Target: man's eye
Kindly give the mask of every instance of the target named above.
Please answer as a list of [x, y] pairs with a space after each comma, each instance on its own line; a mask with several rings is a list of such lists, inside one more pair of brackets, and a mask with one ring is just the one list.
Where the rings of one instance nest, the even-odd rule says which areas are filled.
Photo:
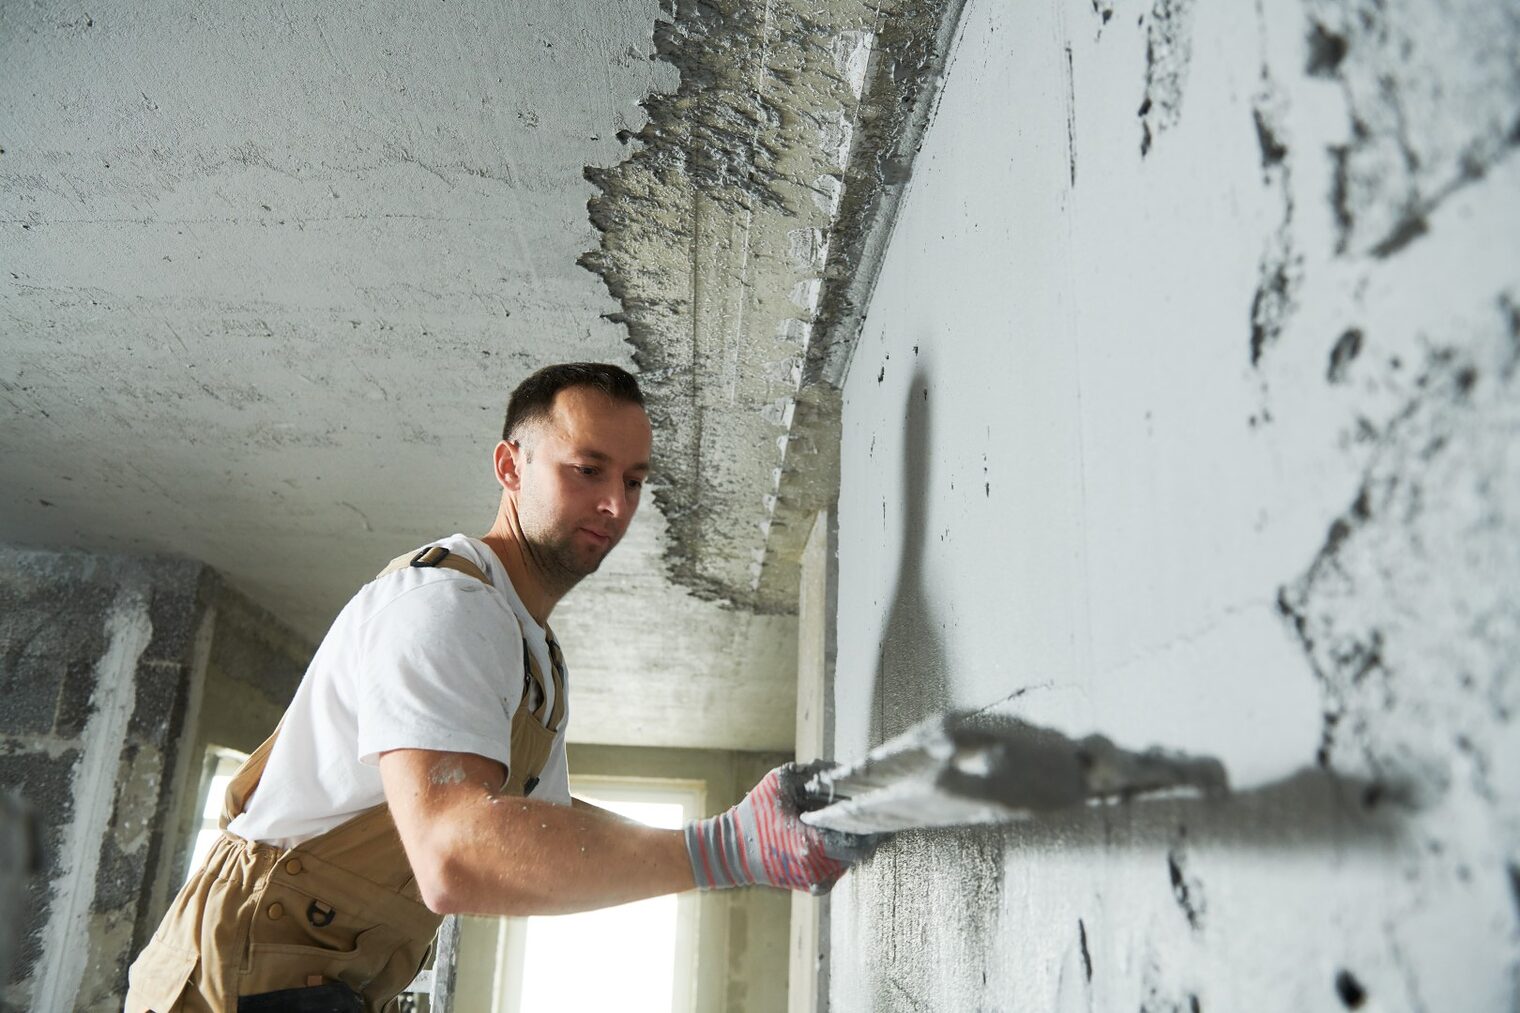
[[641, 489], [643, 486], [643, 481], [638, 479], [633, 479], [628, 481], [629, 488], [634, 489]]
[[578, 466], [577, 469], [578, 473], [585, 476], [595, 476], [598, 472], [598, 468], [591, 466]]

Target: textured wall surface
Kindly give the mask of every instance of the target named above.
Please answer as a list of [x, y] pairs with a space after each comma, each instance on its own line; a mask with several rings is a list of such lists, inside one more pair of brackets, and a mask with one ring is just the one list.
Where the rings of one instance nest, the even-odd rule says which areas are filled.
[[32, 803], [42, 820], [43, 871], [28, 884], [20, 956], [0, 999], [3, 1009], [74, 1010], [119, 1009], [128, 955], [143, 918], [164, 839], [151, 831], [162, 825], [173, 801], [173, 775], [189, 700], [190, 671], [198, 621], [197, 583], [201, 567], [192, 563], [5, 550], [0, 561], [0, 783]]
[[970, 2], [846, 381], [840, 501], [836, 753], [843, 760], [945, 706], [980, 708], [1133, 746], [1161, 745], [1221, 758], [1238, 790], [1224, 801], [1142, 801], [999, 829], [904, 833], [841, 883], [833, 898], [833, 1004], [836, 1009], [1244, 1010], [1513, 1010], [1520, 1001], [1520, 685], [1520, 391], [1520, 10], [1502, 0], [1411, 2], [1001, 4]]
[[209, 744], [248, 750], [271, 730], [302, 672], [310, 648], [199, 564], [183, 560], [0, 549], [0, 788], [27, 800], [41, 821], [42, 869], [29, 879], [19, 918], [20, 949], [9, 980], [0, 991], [0, 1010], [120, 1010], [130, 958], [144, 945], [182, 879], [195, 824], [200, 758]]

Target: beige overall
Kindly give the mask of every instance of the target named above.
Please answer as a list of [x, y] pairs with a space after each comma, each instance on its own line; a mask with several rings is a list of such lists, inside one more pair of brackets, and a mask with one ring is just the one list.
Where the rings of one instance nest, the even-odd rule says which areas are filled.
[[[424, 905], [387, 804], [380, 804], [287, 851], [226, 833], [228, 822], [242, 811], [259, 782], [279, 728], [241, 766], [228, 788], [221, 817], [222, 835], [182, 889], [150, 942], [131, 967], [124, 1013], [200, 1013], [236, 1010], [237, 997], [337, 981], [363, 995], [366, 1013], [380, 1013], [421, 969], [441, 918]], [[552, 714], [546, 713], [550, 698], [542, 672], [525, 647], [527, 674], [538, 684], [540, 705], [530, 710], [527, 691], [511, 722], [510, 763], [504, 793], [523, 796], [542, 774], [565, 709], [562, 664], [552, 633], [549, 639], [553, 669]], [[394, 560], [380, 576], [409, 565], [444, 566], [489, 584], [487, 576], [468, 561], [435, 547]]]

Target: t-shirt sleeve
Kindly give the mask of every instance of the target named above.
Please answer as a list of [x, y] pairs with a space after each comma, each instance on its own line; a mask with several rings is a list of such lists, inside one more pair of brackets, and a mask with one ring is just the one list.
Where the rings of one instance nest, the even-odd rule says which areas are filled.
[[384, 751], [406, 748], [479, 754], [507, 765], [510, 759], [511, 716], [520, 702], [523, 681], [522, 634], [515, 621], [488, 590], [465, 578], [443, 577], [406, 591], [369, 618], [361, 629], [357, 749], [359, 762], [374, 765]]

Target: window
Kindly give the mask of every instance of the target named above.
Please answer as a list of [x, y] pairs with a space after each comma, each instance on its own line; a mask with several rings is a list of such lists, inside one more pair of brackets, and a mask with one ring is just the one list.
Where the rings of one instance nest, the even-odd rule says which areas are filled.
[[[690, 1013], [694, 1008], [697, 943], [696, 894], [655, 898], [616, 907], [566, 916], [500, 919], [491, 1013], [543, 1013], [571, 1009], [615, 1009], [629, 1013]], [[677, 829], [703, 812], [704, 794], [702, 782], [644, 778], [572, 778], [572, 793], [583, 800], [649, 825]]]
[[219, 747], [210, 747], [205, 756], [199, 788], [197, 811], [200, 819], [195, 825], [192, 849], [184, 874], [185, 881], [199, 867], [220, 833], [219, 822], [226, 790], [230, 780], [246, 758], [246, 754]]

